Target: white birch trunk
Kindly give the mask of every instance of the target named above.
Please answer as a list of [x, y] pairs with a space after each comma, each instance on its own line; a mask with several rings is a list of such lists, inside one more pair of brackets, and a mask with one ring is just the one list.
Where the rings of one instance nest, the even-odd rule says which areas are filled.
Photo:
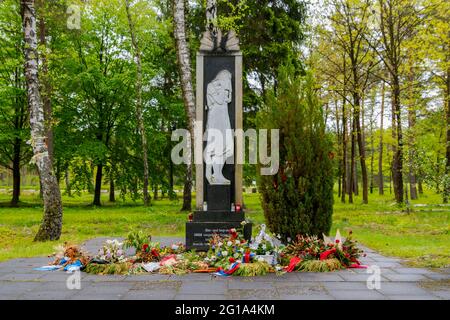
[[43, 105], [39, 90], [37, 51], [36, 18], [35, 15], [35, 0], [21, 0], [22, 17], [25, 45], [25, 74], [27, 89], [28, 102], [30, 113], [31, 143], [34, 155], [32, 160], [37, 166], [43, 191], [44, 213], [43, 220], [39, 230], [35, 237], [35, 241], [56, 240], [60, 238], [62, 226], [62, 206], [60, 190], [56, 178], [53, 173], [52, 163], [48, 151], [48, 147], [46, 143], [46, 132]]
[[182, 210], [191, 210], [192, 169], [192, 154], [191, 147], [193, 144], [193, 139], [194, 135], [193, 131], [195, 118], [195, 99], [192, 80], [190, 54], [186, 38], [185, 21], [185, 5], [184, 0], [174, 0], [174, 34], [176, 42], [177, 56], [181, 82], [185, 110], [188, 120], [188, 129], [191, 135], [191, 139], [188, 142], [188, 153], [187, 157], [189, 161], [187, 168], [183, 199], [183, 206]]

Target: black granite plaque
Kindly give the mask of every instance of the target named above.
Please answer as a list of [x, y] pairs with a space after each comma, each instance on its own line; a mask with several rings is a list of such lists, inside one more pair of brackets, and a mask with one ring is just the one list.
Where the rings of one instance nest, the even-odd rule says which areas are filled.
[[[229, 236], [229, 232], [231, 228], [237, 228], [242, 227], [240, 222], [188, 222], [186, 225], [186, 245], [188, 249], [194, 249], [200, 251], [204, 251], [208, 250], [209, 246], [209, 239], [215, 234], [225, 237]], [[244, 227], [244, 238], [249, 241], [251, 237], [251, 223], [247, 223]]]

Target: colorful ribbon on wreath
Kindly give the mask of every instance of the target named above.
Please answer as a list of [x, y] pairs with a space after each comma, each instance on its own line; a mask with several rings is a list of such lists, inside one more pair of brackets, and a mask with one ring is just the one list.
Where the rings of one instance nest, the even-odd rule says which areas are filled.
[[228, 270], [225, 270], [221, 267], [218, 268], [216, 273], [215, 274], [215, 275], [224, 276], [229, 276], [233, 274], [240, 266], [240, 262], [236, 262], [232, 264]]
[[252, 257], [253, 258], [255, 255], [255, 253], [252, 253], [249, 251], [245, 253], [242, 260], [243, 263], [250, 263]]

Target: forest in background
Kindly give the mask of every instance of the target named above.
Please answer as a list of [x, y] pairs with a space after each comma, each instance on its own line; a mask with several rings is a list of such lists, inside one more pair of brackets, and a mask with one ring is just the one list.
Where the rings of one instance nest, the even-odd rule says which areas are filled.
[[[335, 177], [341, 202], [352, 202], [354, 194], [361, 194], [363, 203], [369, 202], [371, 193], [392, 193], [398, 203], [419, 197], [424, 187], [434, 189], [446, 203], [449, 195], [450, 121], [449, 2], [442, 0], [333, 0], [308, 3], [294, 0], [272, 1], [234, 0], [219, 2], [219, 25], [225, 29], [234, 28], [240, 39], [244, 57], [244, 118], [246, 128], [254, 128], [257, 113], [265, 103], [269, 91], [277, 92], [279, 67], [288, 63], [294, 66], [294, 73], [312, 72], [321, 98], [329, 133], [335, 142], [330, 154], [334, 159]], [[186, 167], [172, 165], [169, 155], [174, 144], [170, 138], [173, 129], [187, 127], [187, 118], [182, 97], [174, 31], [172, 1], [107, 1], [103, 0], [77, 1], [36, 1], [36, 10], [40, 88], [45, 114], [47, 144], [57, 180], [66, 194], [75, 195], [85, 191], [92, 193], [93, 204], [99, 205], [102, 186], [108, 187], [110, 201], [115, 202], [117, 193], [143, 202], [144, 164], [142, 157], [143, 137], [146, 141], [148, 156], [148, 181], [152, 199], [162, 192], [169, 197], [175, 197], [174, 186], [186, 187]], [[0, 2], [0, 160], [2, 184], [8, 181], [13, 189], [11, 204], [19, 204], [21, 181], [37, 186], [39, 180], [33, 177], [32, 151], [29, 144], [30, 132], [24, 70], [24, 46], [20, 1], [4, 0]], [[191, 58], [198, 49], [200, 33], [204, 30], [204, 2], [189, 1], [185, 9], [187, 37]], [[247, 165], [245, 169], [245, 184], [251, 185], [256, 176], [255, 167]], [[136, 107], [141, 104], [143, 131]]]

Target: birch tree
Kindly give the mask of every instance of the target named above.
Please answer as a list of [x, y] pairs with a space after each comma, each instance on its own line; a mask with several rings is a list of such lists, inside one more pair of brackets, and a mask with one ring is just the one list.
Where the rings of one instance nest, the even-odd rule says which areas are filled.
[[176, 41], [177, 57], [181, 83], [182, 92], [187, 120], [188, 120], [187, 124], [191, 137], [188, 141], [187, 152], [186, 158], [188, 159], [184, 186], [183, 203], [182, 210], [191, 211], [192, 168], [192, 152], [191, 147], [193, 144], [193, 132], [195, 117], [195, 98], [193, 88], [190, 53], [186, 37], [185, 6], [184, 0], [174, 0], [174, 9], [173, 13], [174, 21], [174, 36]]
[[49, 156], [46, 140], [46, 129], [45, 125], [43, 105], [39, 90], [36, 23], [35, 6], [35, 0], [21, 0], [22, 19], [23, 25], [25, 47], [24, 51], [25, 55], [25, 75], [27, 91], [28, 103], [30, 111], [31, 144], [34, 155], [32, 159], [37, 166], [43, 190], [44, 212], [43, 220], [38, 232], [35, 237], [35, 241], [56, 240], [60, 238], [62, 226], [62, 214], [63, 214], [60, 190], [56, 178], [53, 173], [53, 169], [51, 160]]

